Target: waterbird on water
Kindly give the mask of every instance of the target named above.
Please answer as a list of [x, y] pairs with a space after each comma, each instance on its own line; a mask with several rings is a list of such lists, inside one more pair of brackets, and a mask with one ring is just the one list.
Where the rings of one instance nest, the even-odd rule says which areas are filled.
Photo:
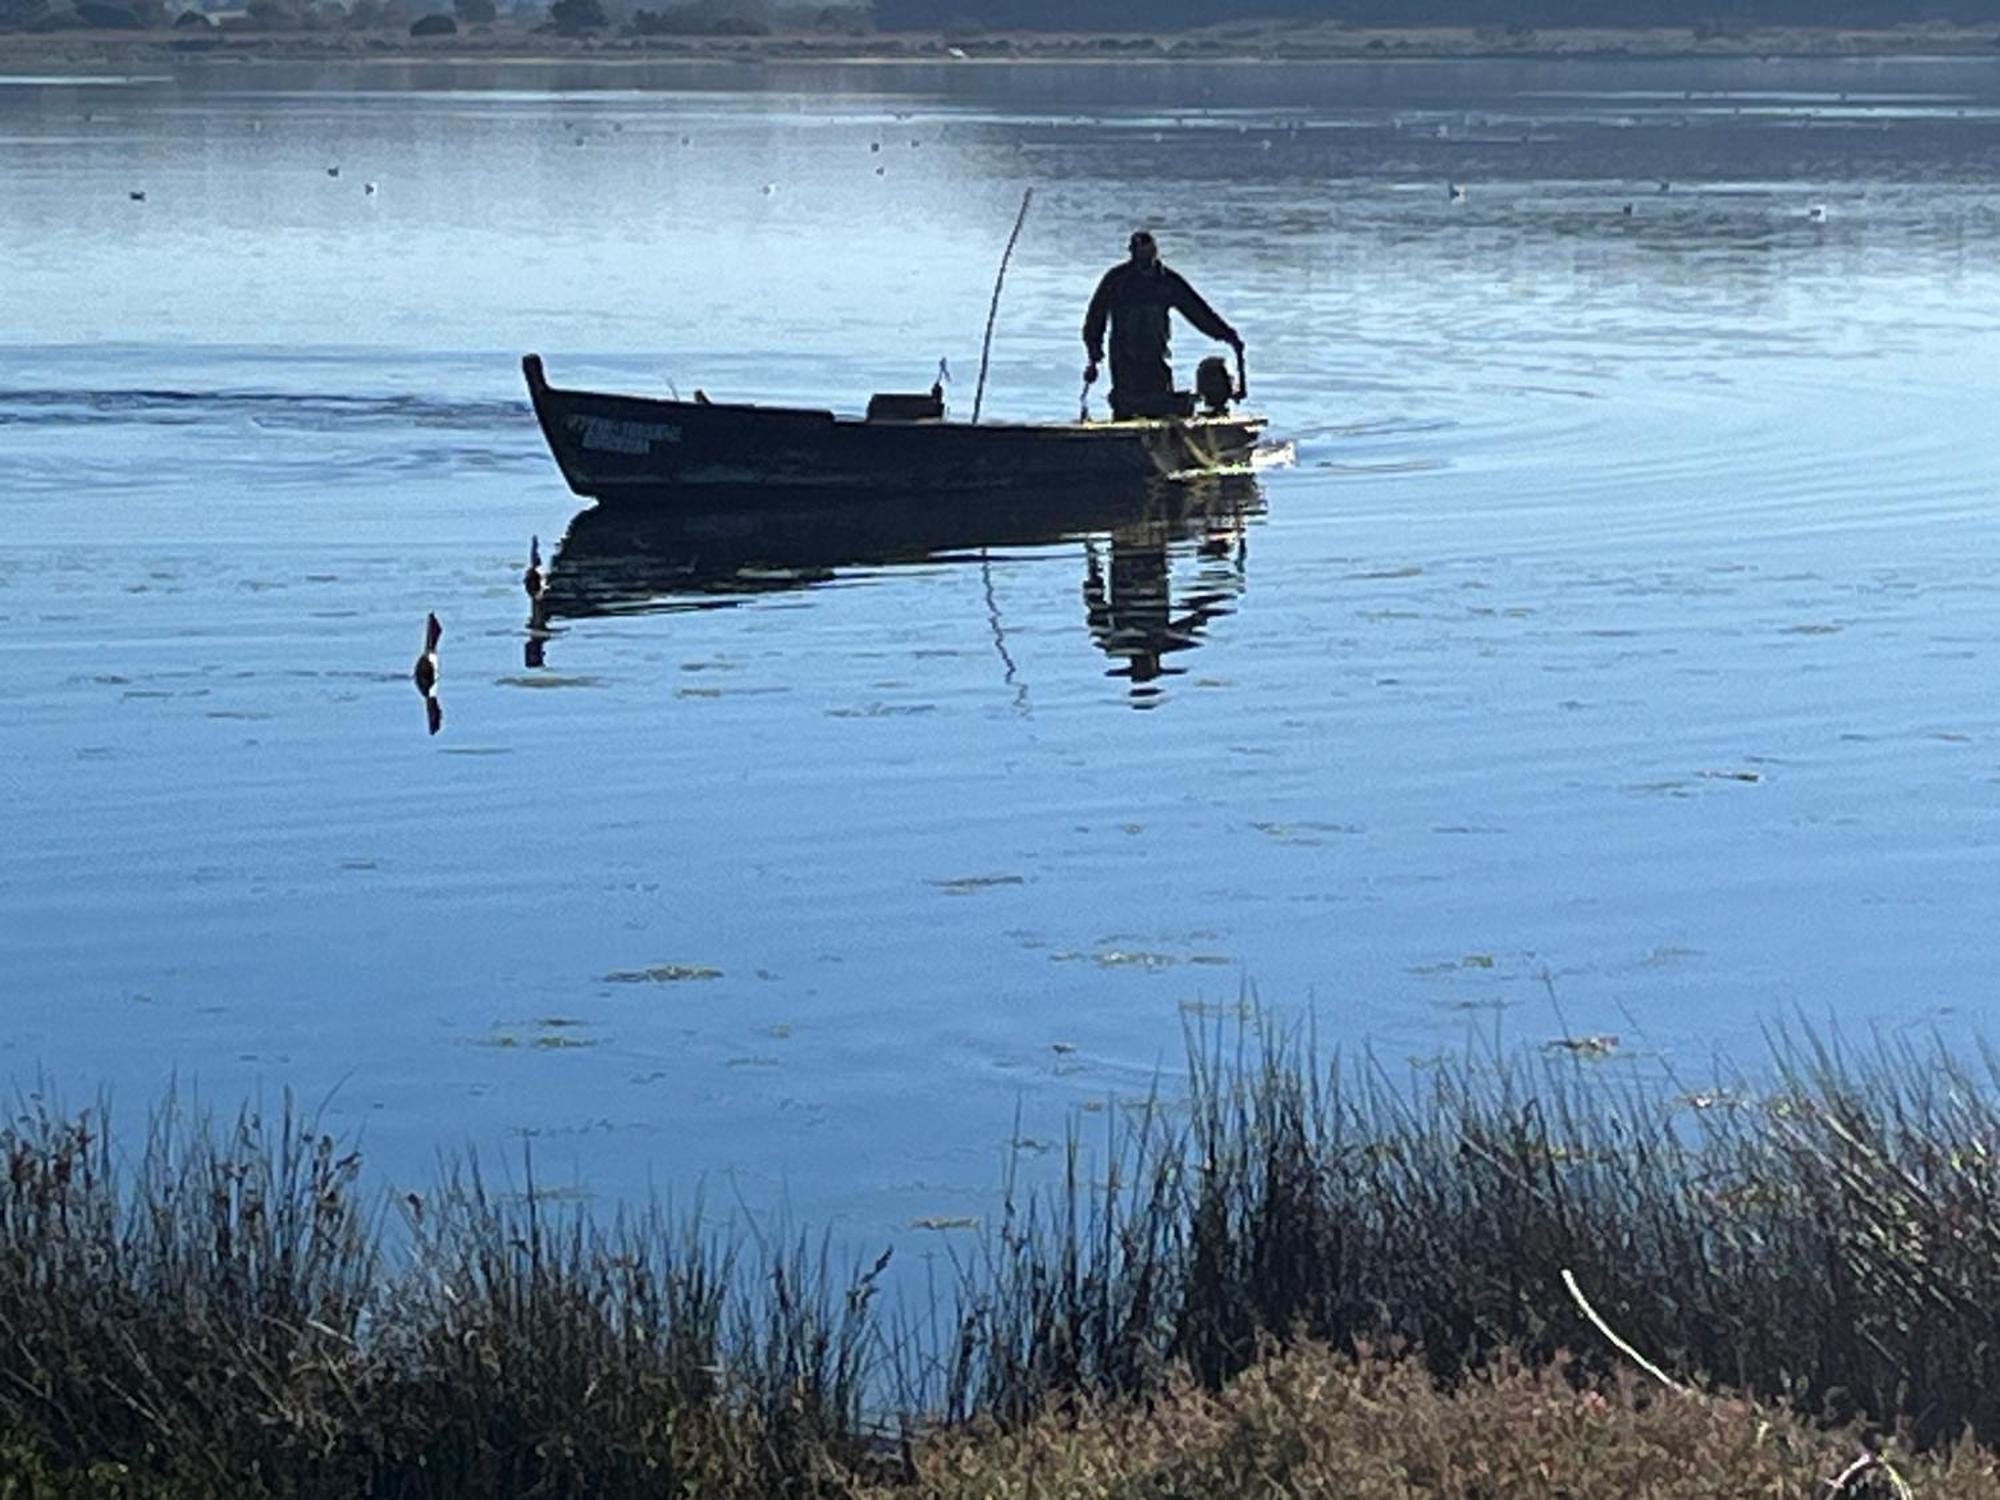
[[412, 669], [412, 679], [420, 692], [428, 698], [434, 691], [439, 677], [439, 665], [437, 648], [442, 632], [442, 627], [435, 613], [428, 613], [426, 621], [425, 647]]
[[531, 536], [530, 561], [522, 579], [524, 590], [528, 596], [533, 614], [539, 616], [546, 589], [546, 578], [543, 571], [542, 560], [539, 550], [538, 536]]
[[1449, 185], [1448, 194], [1449, 202], [1467, 202], [1467, 187], [1463, 184], [1454, 183]]
[[338, 178], [340, 175], [340, 167], [337, 165], [333, 165], [326, 168], [326, 175], [330, 178]]
[[364, 184], [364, 194], [367, 196], [375, 196], [378, 190], [376, 183], [371, 181]]
[[1823, 223], [1827, 222], [1828, 212], [1826, 205], [1822, 204], [1814, 204], [1809, 207], [1807, 214], [1809, 221], [1815, 223]]
[[146, 202], [146, 193], [141, 190], [133, 190], [128, 193], [129, 200], [135, 202]]

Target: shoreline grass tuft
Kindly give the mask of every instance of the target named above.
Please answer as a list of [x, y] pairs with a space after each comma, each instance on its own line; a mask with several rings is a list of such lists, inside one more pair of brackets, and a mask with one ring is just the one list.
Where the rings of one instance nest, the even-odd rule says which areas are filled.
[[[69, 1117], [31, 1100], [0, 1136], [0, 1494], [114, 1496], [1022, 1495], [1014, 1458], [1044, 1466], [1055, 1493], [1218, 1495], [1328, 1484], [1354, 1495], [1527, 1493], [1532, 1474], [1584, 1494], [2000, 1494], [2000, 1072], [1932, 1045], [1848, 1053], [1830, 1039], [1777, 1033], [1769, 1073], [1696, 1094], [1563, 1055], [1468, 1056], [1395, 1081], [1370, 1058], [1321, 1060], [1309, 1038], [1256, 1025], [1191, 1032], [1186, 1080], [1074, 1131], [1055, 1182], [1008, 1180], [1001, 1214], [972, 1236], [935, 1308], [880, 1308], [886, 1254], [847, 1266], [828, 1242], [720, 1235], [656, 1210], [613, 1215], [492, 1190], [471, 1165], [395, 1205], [362, 1187], [359, 1158], [290, 1107], [220, 1121], [167, 1100], [131, 1152], [116, 1147], [97, 1110]], [[1053, 1479], [1094, 1452], [1098, 1489]]]

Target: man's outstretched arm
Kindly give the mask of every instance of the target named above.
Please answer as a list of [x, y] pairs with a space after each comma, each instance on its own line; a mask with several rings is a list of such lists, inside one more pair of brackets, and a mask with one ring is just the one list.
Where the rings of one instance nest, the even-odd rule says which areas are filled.
[[1225, 320], [1176, 272], [1169, 272], [1171, 279], [1171, 305], [1190, 321], [1202, 334], [1239, 349], [1243, 341], [1232, 326]]
[[1113, 273], [1107, 273], [1101, 280], [1091, 299], [1082, 330], [1082, 335], [1092, 371], [1103, 361], [1103, 344], [1110, 308]]

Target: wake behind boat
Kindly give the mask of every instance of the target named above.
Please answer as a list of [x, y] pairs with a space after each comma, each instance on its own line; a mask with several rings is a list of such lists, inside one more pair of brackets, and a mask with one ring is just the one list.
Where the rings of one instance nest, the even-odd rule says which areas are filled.
[[944, 419], [942, 395], [936, 387], [926, 396], [876, 396], [864, 418], [840, 417], [829, 410], [665, 399], [557, 388], [548, 384], [540, 356], [528, 354], [522, 365], [538, 420], [564, 478], [575, 493], [604, 501], [629, 500], [651, 503], [808, 494], [898, 495], [1058, 489], [1162, 481], [1249, 470], [1265, 418], [1228, 411], [1226, 401], [1204, 413], [1104, 422], [976, 423]]

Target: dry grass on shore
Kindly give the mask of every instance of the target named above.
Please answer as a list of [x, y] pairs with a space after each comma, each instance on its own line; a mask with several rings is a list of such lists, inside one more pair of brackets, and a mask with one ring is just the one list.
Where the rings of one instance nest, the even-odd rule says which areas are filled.
[[[1683, 1096], [1570, 1053], [1461, 1059], [1394, 1086], [1368, 1061], [1323, 1066], [1285, 1037], [1195, 1037], [1187, 1086], [1127, 1112], [1095, 1152], [1073, 1141], [1066, 1181], [1018, 1192], [937, 1309], [879, 1314], [879, 1263], [846, 1268], [811, 1246], [728, 1240], [652, 1214], [602, 1224], [458, 1173], [410, 1204], [363, 1193], [357, 1160], [300, 1119], [244, 1117], [225, 1128], [163, 1107], [150, 1132], [121, 1151], [98, 1122], [24, 1107], [0, 1140], [0, 1496], [198, 1497], [757, 1496], [1398, 1496], [1894, 1495], [1901, 1480], [1856, 1458], [1883, 1449], [1920, 1497], [2000, 1496], [2000, 1080], [1937, 1049], [1847, 1056], [1811, 1041], [1784, 1043], [1761, 1083]], [[1666, 1381], [1645, 1379], [1564, 1290], [1568, 1272]]]
[[1554, 1367], [1527, 1368], [1505, 1359], [1451, 1390], [1440, 1390], [1417, 1359], [1343, 1355], [1316, 1344], [1273, 1352], [1216, 1393], [1180, 1383], [1147, 1403], [1097, 1402], [1049, 1413], [1015, 1432], [980, 1424], [918, 1446], [908, 1480], [867, 1492], [871, 1500], [1238, 1500], [1244, 1497], [1321, 1496], [1352, 1500], [1713, 1500], [1723, 1497], [1791, 1497], [1795, 1500], [1893, 1500], [1907, 1490], [1923, 1500], [1996, 1500], [2000, 1487], [1994, 1456], [1968, 1444], [1916, 1458], [1864, 1463], [1865, 1434], [1856, 1429], [1828, 1430], [1781, 1409], [1657, 1392], [1630, 1378], [1579, 1391]]

